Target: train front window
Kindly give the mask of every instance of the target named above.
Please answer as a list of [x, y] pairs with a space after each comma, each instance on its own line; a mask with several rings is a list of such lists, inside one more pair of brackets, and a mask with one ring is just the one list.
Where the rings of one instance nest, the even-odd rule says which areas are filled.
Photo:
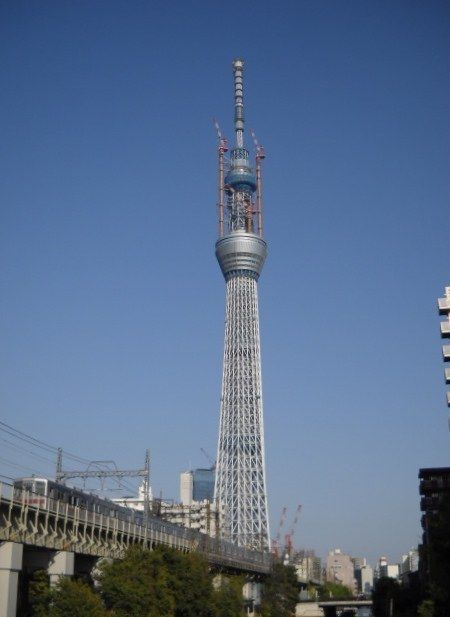
[[36, 481], [35, 484], [35, 493], [40, 496], [45, 496], [46, 490], [46, 482], [44, 481]]

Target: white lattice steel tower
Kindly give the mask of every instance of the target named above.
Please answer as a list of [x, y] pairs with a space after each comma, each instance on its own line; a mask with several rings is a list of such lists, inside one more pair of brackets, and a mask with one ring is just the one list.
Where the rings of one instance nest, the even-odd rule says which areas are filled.
[[251, 167], [248, 150], [244, 147], [243, 80], [243, 61], [238, 59], [233, 62], [235, 94], [235, 112], [234, 121], [236, 144], [231, 150], [230, 159], [226, 161], [227, 143], [219, 131], [219, 238], [216, 243], [216, 255], [226, 282], [226, 316], [221, 404], [215, 491], [215, 497], [224, 507], [226, 517], [224, 531], [232, 541], [241, 546], [262, 549], [269, 548], [269, 531], [265, 474], [265, 464], [259, 323], [257, 284], [267, 253], [266, 243], [262, 236], [261, 162], [266, 155], [255, 139], [256, 152], [255, 169]]

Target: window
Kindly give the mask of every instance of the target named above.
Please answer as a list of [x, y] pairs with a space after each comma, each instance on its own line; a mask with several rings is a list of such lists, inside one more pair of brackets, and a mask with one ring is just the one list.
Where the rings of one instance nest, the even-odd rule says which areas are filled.
[[46, 495], [46, 491], [47, 485], [46, 481], [36, 481], [35, 484], [35, 493], [40, 496], [44, 496]]

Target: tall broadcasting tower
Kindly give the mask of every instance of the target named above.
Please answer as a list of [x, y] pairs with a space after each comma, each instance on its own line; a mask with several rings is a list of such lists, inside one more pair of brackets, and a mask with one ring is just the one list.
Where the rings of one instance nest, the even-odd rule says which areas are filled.
[[231, 149], [229, 162], [224, 159], [228, 149], [226, 140], [219, 134], [219, 238], [216, 243], [216, 255], [226, 282], [226, 316], [220, 422], [216, 474], [215, 497], [225, 508], [225, 529], [231, 540], [239, 545], [257, 549], [269, 548], [269, 532], [265, 475], [265, 464], [259, 323], [257, 284], [267, 253], [267, 246], [262, 234], [261, 160], [266, 156], [255, 140], [256, 151], [255, 170], [251, 167], [248, 150], [244, 146], [243, 77], [243, 60], [237, 59], [233, 61], [235, 100], [234, 124], [237, 144]]

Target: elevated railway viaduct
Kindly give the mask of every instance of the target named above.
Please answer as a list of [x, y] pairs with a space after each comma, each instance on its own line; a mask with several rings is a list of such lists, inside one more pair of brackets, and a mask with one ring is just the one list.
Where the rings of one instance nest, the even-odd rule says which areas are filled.
[[218, 571], [233, 571], [243, 573], [252, 578], [264, 577], [270, 572], [272, 561], [270, 554], [236, 546], [229, 542], [169, 523], [150, 515], [143, 524], [132, 523], [132, 519], [117, 514], [110, 516], [94, 512], [53, 499], [34, 500], [24, 491], [19, 500], [15, 495], [12, 484], [0, 483], [0, 617], [16, 617], [20, 573], [29, 574], [38, 569], [47, 569], [52, 583], [56, 582], [60, 576], [89, 573], [94, 569], [100, 558], [121, 558], [129, 547], [136, 544], [149, 549], [162, 545], [186, 552], [194, 551], [200, 553]]

